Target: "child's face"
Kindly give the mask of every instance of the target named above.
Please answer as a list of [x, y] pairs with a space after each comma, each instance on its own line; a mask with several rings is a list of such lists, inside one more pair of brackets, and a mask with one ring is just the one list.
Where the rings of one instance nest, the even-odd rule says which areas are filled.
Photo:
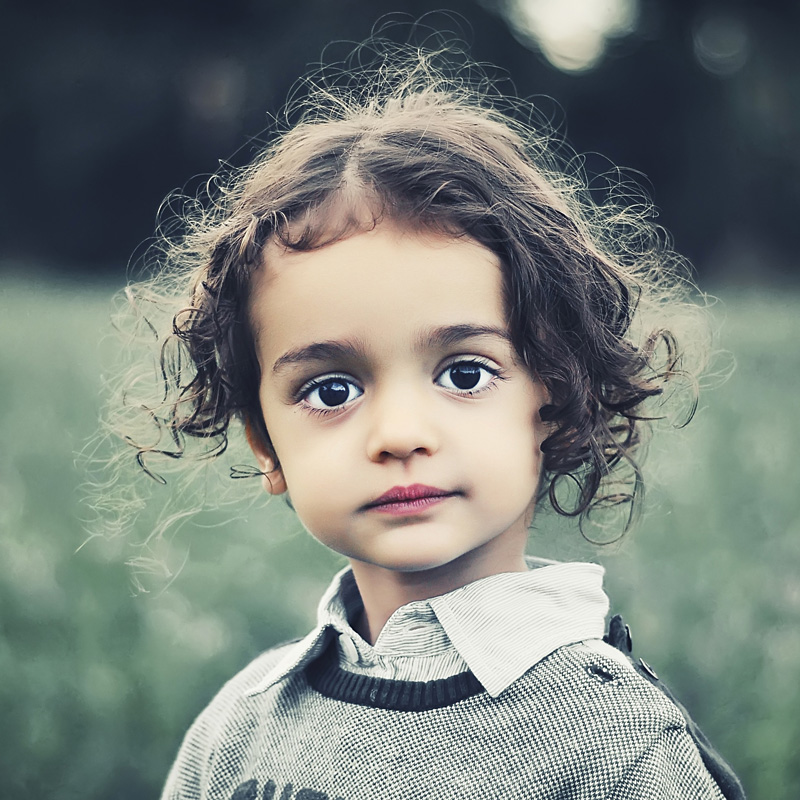
[[[267, 246], [264, 266], [254, 278], [250, 310], [262, 372], [260, 398], [265, 422], [282, 469], [271, 476], [272, 492], [288, 490], [300, 519], [317, 540], [353, 560], [395, 571], [420, 571], [468, 560], [487, 574], [519, 568], [539, 477], [544, 430], [538, 412], [547, 397], [543, 387], [517, 363], [504, 318], [500, 263], [492, 252], [470, 239], [414, 233], [385, 222], [375, 229], [310, 252], [287, 251], [274, 243]], [[262, 465], [270, 466], [264, 446], [250, 437]]]

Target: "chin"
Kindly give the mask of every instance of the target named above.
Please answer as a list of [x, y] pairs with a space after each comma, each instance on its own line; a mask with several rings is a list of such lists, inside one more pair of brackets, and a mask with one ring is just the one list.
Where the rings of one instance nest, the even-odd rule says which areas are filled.
[[413, 552], [406, 551], [393, 556], [387, 555], [381, 559], [376, 559], [373, 563], [386, 569], [397, 572], [421, 572], [445, 568], [459, 560], [465, 553], [448, 553], [417, 550]]
[[447, 560], [441, 561], [418, 561], [406, 561], [402, 563], [397, 563], [386, 565], [386, 568], [392, 571], [399, 572], [416, 573], [434, 570], [444, 567], [451, 562]]

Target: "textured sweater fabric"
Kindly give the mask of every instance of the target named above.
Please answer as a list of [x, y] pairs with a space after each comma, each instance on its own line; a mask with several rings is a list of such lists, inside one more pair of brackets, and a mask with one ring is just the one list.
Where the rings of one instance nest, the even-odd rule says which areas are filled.
[[[722, 798], [720, 791], [703, 764], [682, 714], [661, 691], [644, 680], [617, 651], [597, 639], [574, 640], [582, 625], [566, 592], [562, 606], [564, 641], [551, 638], [546, 652], [500, 691], [489, 691], [468, 665], [481, 662], [473, 652], [462, 659], [467, 669], [432, 680], [397, 680], [350, 669], [340, 639], [342, 631], [326, 616], [342, 594], [342, 574], [320, 606], [320, 625], [304, 640], [282, 645], [263, 654], [225, 686], [188, 732], [164, 790], [163, 800], [328, 800], [501, 798], [607, 798], [611, 800], [654, 798]], [[477, 602], [503, 607], [507, 578], [498, 577], [443, 604], [458, 614]], [[490, 684], [503, 672], [484, 666]], [[537, 606], [537, 592], [530, 592], [528, 603]], [[528, 626], [532, 617], [529, 607], [522, 614]], [[530, 582], [543, 581], [541, 570]]]

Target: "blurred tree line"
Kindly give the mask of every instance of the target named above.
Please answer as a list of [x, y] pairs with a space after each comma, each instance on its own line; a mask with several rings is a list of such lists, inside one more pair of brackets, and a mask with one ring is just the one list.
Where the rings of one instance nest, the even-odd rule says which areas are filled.
[[[267, 126], [268, 114], [278, 112], [291, 86], [332, 40], [362, 41], [382, 14], [402, 12], [413, 20], [440, 6], [421, 0], [225, 0], [139, 0], [135, 3], [76, 0], [71, 3], [5, 3], [2, 8], [0, 135], [3, 163], [0, 203], [0, 266], [36, 262], [82, 274], [122, 272], [133, 250], [153, 232], [156, 208], [167, 193], [193, 177], [215, 171], [221, 158], [238, 165], [249, 160], [254, 148], [244, 144]], [[579, 152], [600, 153], [616, 164], [642, 172], [667, 229], [705, 277], [747, 283], [796, 274], [794, 258], [800, 239], [794, 215], [800, 201], [800, 107], [797, 38], [800, 4], [773, 0], [450, 0], [444, 5], [458, 16], [474, 57], [508, 69], [520, 95], [552, 97], [564, 112], [568, 140]], [[610, 163], [589, 154], [589, 173], [608, 170]], [[586, 56], [586, 36], [594, 36], [594, 50]], [[449, 21], [433, 15], [430, 25]]]

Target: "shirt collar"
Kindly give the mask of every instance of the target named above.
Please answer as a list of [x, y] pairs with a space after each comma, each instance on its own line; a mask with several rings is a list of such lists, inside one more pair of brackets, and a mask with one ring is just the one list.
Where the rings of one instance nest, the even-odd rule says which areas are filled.
[[[409, 634], [409, 619], [424, 623], [415, 630], [428, 637], [443, 633], [490, 695], [497, 696], [535, 664], [561, 646], [588, 639], [602, 638], [609, 601], [602, 588], [604, 569], [601, 565], [579, 562], [561, 563], [528, 557], [528, 572], [502, 573], [484, 578], [437, 597], [410, 603], [395, 611], [376, 641], [375, 648], [389, 656], [394, 651], [405, 656], [413, 654], [415, 634]], [[248, 694], [258, 694], [303, 668], [322, 653], [334, 636], [343, 633], [358, 639], [349, 622], [361, 608], [361, 602], [352, 572], [348, 566], [336, 575], [319, 603], [317, 626], [303, 639], [290, 645], [282, 659]]]
[[560, 647], [588, 639], [602, 638], [609, 601], [602, 588], [603, 566], [587, 563], [543, 563], [529, 561], [529, 572], [502, 573], [472, 583], [429, 601], [437, 617], [454, 646], [490, 695], [497, 696], [535, 664]]

